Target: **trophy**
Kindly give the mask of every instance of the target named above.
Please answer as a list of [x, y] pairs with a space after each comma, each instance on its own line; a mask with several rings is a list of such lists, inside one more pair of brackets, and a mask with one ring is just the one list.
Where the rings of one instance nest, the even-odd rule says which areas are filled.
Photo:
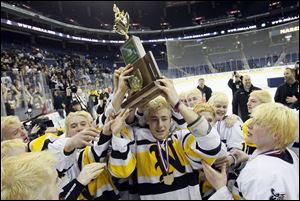
[[154, 81], [162, 77], [161, 76], [158, 66], [151, 51], [146, 53], [139, 38], [133, 35], [129, 37], [128, 35], [129, 25], [129, 21], [130, 19], [128, 13], [120, 10], [114, 3], [113, 10], [115, 14], [115, 19], [113, 28], [115, 32], [121, 35], [124, 35], [126, 40], [120, 49], [123, 59], [126, 65], [131, 63], [133, 66], [133, 73], [132, 71], [128, 80], [128, 86], [134, 93], [127, 98], [121, 105], [122, 108], [131, 108], [143, 105], [150, 101], [162, 93], [160, 90], [154, 83]]

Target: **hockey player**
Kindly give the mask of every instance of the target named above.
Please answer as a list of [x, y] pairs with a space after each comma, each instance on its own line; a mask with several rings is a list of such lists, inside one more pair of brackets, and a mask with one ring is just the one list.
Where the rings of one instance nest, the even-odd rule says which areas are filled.
[[[256, 144], [256, 149], [250, 158], [244, 153], [244, 157], [247, 161], [238, 178], [231, 193], [226, 186], [227, 181], [226, 172], [226, 167], [224, 164], [220, 173], [213, 169], [208, 165], [204, 164], [203, 167], [207, 178], [217, 191], [210, 199], [224, 199], [228, 200], [232, 199], [261, 200], [273, 200], [277, 199], [295, 200], [299, 200], [299, 159], [296, 154], [287, 148], [289, 144], [293, 142], [298, 132], [299, 127], [298, 118], [292, 110], [281, 104], [275, 103], [265, 103], [256, 107], [252, 115], [253, 120], [248, 126], [248, 139], [252, 142]], [[237, 159], [242, 156], [236, 155]]]
[[[212, 164], [218, 155], [221, 146], [219, 137], [214, 128], [213, 130], [204, 117], [199, 116], [179, 101], [177, 93], [171, 81], [166, 79], [161, 79], [156, 82], [156, 86], [160, 88], [166, 98], [159, 97], [149, 102], [144, 108], [144, 115], [150, 129], [125, 126], [125, 120], [128, 115], [128, 111], [121, 112], [111, 123], [111, 130], [113, 135], [112, 142], [112, 151], [109, 160], [109, 170], [114, 177], [121, 178], [127, 178], [136, 172], [137, 180], [137, 186], [141, 199], [200, 199], [198, 175], [197, 170], [201, 168], [202, 161]], [[171, 127], [171, 105], [176, 111], [181, 113], [188, 125], [189, 130], [176, 130]], [[122, 100], [113, 100], [114, 108], [121, 108], [115, 103], [121, 103], [127, 90], [125, 83], [118, 89], [124, 89], [117, 93]], [[119, 77], [121, 82], [123, 76]]]

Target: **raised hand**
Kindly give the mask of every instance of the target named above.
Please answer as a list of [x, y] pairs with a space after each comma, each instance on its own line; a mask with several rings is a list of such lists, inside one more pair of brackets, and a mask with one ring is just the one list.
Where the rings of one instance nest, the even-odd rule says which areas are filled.
[[85, 165], [81, 171], [77, 178], [77, 181], [81, 183], [81, 184], [85, 186], [90, 183], [93, 179], [96, 179], [103, 170], [106, 165], [106, 163], [90, 163], [92, 164]]
[[[35, 134], [40, 130], [40, 126], [36, 124], [35, 124], [31, 130], [30, 134], [31, 132], [31, 135]], [[46, 132], [45, 131], [45, 133], [46, 133]]]
[[114, 91], [116, 92], [118, 88], [119, 78], [119, 77], [121, 73], [124, 69], [124, 67], [120, 67], [120, 68], [114, 71], [113, 81], [114, 85]]
[[116, 116], [112, 123], [111, 124], [111, 130], [113, 135], [119, 136], [120, 134], [121, 129], [126, 125], [125, 121], [128, 116], [130, 112], [130, 110], [128, 109], [122, 109], [124, 110], [120, 110], [122, 111], [117, 115]]
[[179, 100], [179, 97], [177, 93], [173, 84], [173, 81], [164, 77], [163, 79], [159, 79], [155, 81], [155, 85], [164, 92], [164, 95], [167, 100], [171, 105], [173, 108]]
[[131, 73], [133, 70], [133, 66], [130, 64], [128, 64], [121, 72], [119, 76], [118, 83], [118, 90], [120, 90], [122, 92], [126, 92], [128, 89], [129, 88], [127, 84], [127, 80], [130, 78], [129, 73]]
[[226, 164], [224, 162], [223, 165], [221, 167], [221, 172], [219, 172], [216, 170], [215, 170], [210, 166], [203, 161], [202, 166], [203, 164], [203, 169], [206, 177], [209, 183], [217, 190], [225, 186], [226, 186], [227, 182], [226, 168]]
[[65, 147], [65, 151], [70, 152], [77, 148], [79, 148], [77, 149], [83, 148], [86, 146], [92, 146], [92, 141], [97, 141], [98, 138], [99, 140], [99, 136], [100, 132], [97, 129], [93, 128], [86, 128], [84, 129], [75, 135], [70, 138], [66, 143]]
[[115, 116], [113, 113], [109, 113], [108, 117], [106, 118], [105, 123], [103, 127], [102, 133], [105, 135], [112, 135], [111, 124], [114, 122]]

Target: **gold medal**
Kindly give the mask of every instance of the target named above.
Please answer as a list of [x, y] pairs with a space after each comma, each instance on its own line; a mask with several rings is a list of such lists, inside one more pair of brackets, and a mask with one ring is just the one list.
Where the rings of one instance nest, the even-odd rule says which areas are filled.
[[168, 174], [170, 175], [167, 175], [163, 177], [163, 181], [165, 185], [172, 185], [173, 181], [174, 183], [174, 178], [173, 174]]

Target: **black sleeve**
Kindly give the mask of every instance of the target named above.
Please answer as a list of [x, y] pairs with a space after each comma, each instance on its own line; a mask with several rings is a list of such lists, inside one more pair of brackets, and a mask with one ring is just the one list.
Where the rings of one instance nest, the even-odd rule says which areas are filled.
[[239, 115], [238, 114], [238, 98], [239, 90], [236, 92], [235, 93], [233, 97], [232, 104], [232, 108], [233, 114]]
[[85, 187], [85, 186], [81, 184], [81, 183], [76, 180], [78, 179], [74, 179], [65, 186], [63, 188], [63, 192], [61, 192], [59, 196], [61, 198], [59, 199], [70, 200], [77, 200], [78, 197]]
[[233, 90], [234, 90], [234, 86], [233, 79], [231, 77], [228, 82], [228, 86]]
[[280, 89], [280, 87], [278, 87], [275, 94], [274, 99], [275, 103], [276, 102], [282, 103], [281, 98], [282, 93]]
[[206, 96], [206, 98], [207, 102], [210, 98], [212, 94], [212, 89], [210, 88], [208, 88]]

